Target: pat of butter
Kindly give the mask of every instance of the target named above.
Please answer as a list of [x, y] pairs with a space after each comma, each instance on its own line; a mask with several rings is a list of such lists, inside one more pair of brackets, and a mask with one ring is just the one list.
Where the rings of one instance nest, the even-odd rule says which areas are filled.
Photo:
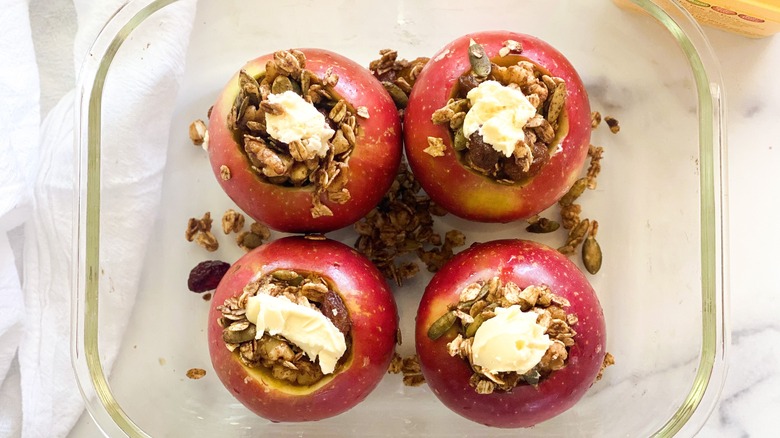
[[472, 346], [473, 363], [494, 372], [516, 372], [520, 374], [526, 373], [539, 363], [552, 343], [545, 331], [545, 327], [536, 323], [538, 315], [534, 312], [523, 312], [518, 304], [505, 308], [495, 308], [496, 316], [486, 321], [477, 329]]
[[280, 335], [296, 345], [313, 361], [318, 357], [321, 370], [325, 375], [333, 372], [338, 361], [346, 351], [345, 337], [326, 316], [317, 310], [294, 303], [285, 297], [275, 297], [265, 294], [259, 294], [248, 299], [246, 306], [246, 316], [249, 321], [256, 325], [258, 340], [266, 331], [271, 335]]
[[467, 139], [475, 132], [479, 131], [485, 143], [489, 144], [497, 151], [508, 157], [512, 156], [518, 142], [525, 139], [523, 128], [536, 114], [536, 109], [520, 90], [503, 86], [499, 82], [490, 80], [483, 82], [468, 92], [467, 96], [472, 106], [466, 114], [463, 125], [463, 133]]
[[265, 114], [266, 128], [269, 135], [275, 139], [285, 143], [289, 143], [297, 140], [302, 142], [311, 155], [325, 157], [328, 150], [328, 140], [334, 135], [335, 131], [329, 127], [323, 114], [318, 111], [312, 104], [307, 102], [299, 95], [291, 90], [278, 94], [269, 94], [268, 99], [269, 103], [280, 105], [284, 111], [279, 115]]

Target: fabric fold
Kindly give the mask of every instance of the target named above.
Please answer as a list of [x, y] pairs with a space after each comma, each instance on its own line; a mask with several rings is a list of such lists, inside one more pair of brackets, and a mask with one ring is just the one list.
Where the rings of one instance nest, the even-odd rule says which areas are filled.
[[[76, 149], [74, 145], [78, 90], [71, 91], [59, 101], [39, 127], [37, 88], [19, 94], [36, 108], [26, 129], [35, 136], [25, 141], [28, 148], [0, 149], [0, 162], [29, 162], [31, 166], [10, 166], [7, 175], [0, 176], [0, 263], [0, 400], [0, 437], [65, 438], [84, 409], [70, 361], [70, 339], [71, 279], [76, 261], [72, 259]], [[144, 266], [144, 256], [158, 209], [172, 116], [182, 74], [196, 6], [195, 0], [180, 0], [145, 20], [122, 45], [109, 71], [103, 95], [101, 154], [101, 240], [100, 355], [109, 374], [118, 354], [133, 307]], [[96, 36], [124, 0], [98, 1], [74, 0], [79, 24], [73, 51], [77, 73]], [[15, 272], [6, 283], [6, 273], [16, 269], [5, 236], [6, 224], [18, 226], [26, 220], [22, 287]], [[37, 86], [38, 78], [29, 27], [16, 14], [9, 18], [9, 9], [0, 8], [0, 25], [10, 21], [24, 26], [30, 43], [24, 50], [32, 69], [22, 68], [11, 77], [0, 74], [0, 92], [23, 76], [22, 72], [33, 72], [32, 81]], [[27, 1], [12, 2], [27, 16]], [[13, 191], [15, 202], [6, 202], [6, 188]], [[12, 224], [6, 211], [21, 212]], [[9, 166], [0, 163], [0, 174]], [[12, 177], [14, 185], [2, 184]], [[5, 36], [1, 40], [20, 38]]]

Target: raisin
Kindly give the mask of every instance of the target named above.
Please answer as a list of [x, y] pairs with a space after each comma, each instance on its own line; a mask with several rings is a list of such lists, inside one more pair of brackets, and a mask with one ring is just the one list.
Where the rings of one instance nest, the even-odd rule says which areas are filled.
[[189, 275], [188, 282], [188, 287], [190, 291], [200, 293], [216, 289], [219, 283], [230, 267], [228, 263], [216, 260], [202, 261], [192, 269]]
[[486, 173], [493, 171], [501, 156], [499, 152], [494, 149], [490, 144], [484, 142], [483, 138], [478, 132], [474, 132], [469, 138], [469, 148], [465, 157], [470, 166], [479, 172]]
[[510, 157], [504, 160], [503, 161], [503, 171], [506, 177], [511, 180], [517, 182], [522, 182], [527, 180], [539, 173], [546, 162], [549, 161], [549, 153], [546, 146], [541, 142], [536, 142], [532, 148], [533, 160], [528, 171], [523, 171], [522, 163]]
[[346, 335], [351, 331], [351, 322], [346, 308], [339, 295], [332, 291], [328, 291], [323, 300], [320, 310], [326, 317], [330, 319], [339, 331]]
[[466, 98], [468, 92], [477, 87], [481, 82], [473, 75], [469, 72], [464, 74], [460, 76], [458, 80], [457, 97]]

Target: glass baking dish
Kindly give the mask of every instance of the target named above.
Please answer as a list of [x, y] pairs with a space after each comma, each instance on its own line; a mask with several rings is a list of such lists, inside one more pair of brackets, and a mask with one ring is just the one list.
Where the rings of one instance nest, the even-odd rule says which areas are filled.
[[[119, 165], [106, 151], [100, 120], [113, 111], [112, 102], [102, 99], [105, 86], [128, 79], [122, 64], [143, 54], [144, 44], [127, 44], [140, 28], [161, 25], [183, 0], [129, 1], [104, 27], [83, 67], [80, 82], [78, 213], [73, 284], [72, 362], [90, 415], [107, 436], [393, 436], [692, 436], [700, 429], [716, 402], [725, 376], [728, 324], [726, 243], [725, 144], [722, 89], [718, 68], [705, 36], [676, 0], [634, 0], [646, 13], [628, 13], [607, 1], [544, 0], [477, 2], [460, 0], [363, 2], [294, 0], [286, 2], [200, 0], [186, 56], [186, 66], [171, 123], [170, 146], [155, 159], [162, 179], [162, 193], [145, 193], [140, 201], [159, 203], [157, 216], [143, 219], [153, 228], [137, 278], [138, 292], [124, 337], [106, 330], [105, 303], [115, 300], [109, 268], [116, 269], [117, 260], [107, 260], [104, 251], [124, 238], [111, 233], [115, 205], [140, 199], [105, 198], [101, 179]], [[571, 411], [528, 430], [487, 429], [450, 413], [425, 387], [404, 387], [399, 376], [388, 375], [368, 399], [346, 414], [316, 423], [272, 424], [251, 414], [223, 388], [210, 366], [205, 333], [208, 303], [186, 290], [186, 275], [197, 262], [211, 257], [233, 262], [242, 251], [226, 243], [213, 255], [182, 239], [187, 219], [209, 210], [217, 219], [232, 204], [213, 179], [205, 156], [192, 147], [186, 131], [190, 121], [203, 117], [230, 75], [252, 57], [282, 48], [315, 46], [338, 51], [367, 66], [380, 49], [391, 47], [407, 58], [429, 55], [462, 33], [502, 28], [539, 36], [561, 50], [575, 65], [588, 88], [593, 109], [620, 119], [621, 133], [613, 136], [605, 126], [595, 130], [592, 143], [604, 146], [606, 155], [597, 190], [587, 195], [584, 208], [601, 223], [600, 242], [606, 258], [601, 272], [591, 278], [607, 317], [608, 349], [618, 361]], [[470, 242], [505, 237], [527, 237], [522, 224], [492, 225], [470, 223], [447, 215], [437, 226], [464, 230]], [[404, 339], [411, 340], [417, 301], [429, 277], [426, 273], [396, 290]], [[184, 376], [189, 368], [205, 368], [207, 377], [193, 381]], [[330, 234], [349, 244], [355, 240], [349, 229]], [[118, 349], [118, 356], [110, 371], [105, 349]], [[398, 349], [402, 356], [414, 352], [409, 340]], [[540, 239], [554, 246], [562, 237]]]

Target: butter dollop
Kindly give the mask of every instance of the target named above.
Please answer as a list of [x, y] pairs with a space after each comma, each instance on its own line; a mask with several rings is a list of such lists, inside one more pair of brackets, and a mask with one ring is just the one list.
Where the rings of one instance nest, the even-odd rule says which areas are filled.
[[276, 297], [266, 294], [259, 294], [248, 298], [246, 306], [246, 316], [249, 321], [256, 325], [257, 339], [261, 338], [264, 332], [274, 335], [279, 334], [302, 349], [312, 362], [319, 357], [319, 364], [323, 374], [329, 374], [333, 372], [338, 361], [346, 351], [345, 337], [325, 315], [314, 309], [294, 303], [282, 295]]
[[285, 143], [289, 143], [296, 140], [301, 141], [311, 154], [323, 157], [328, 153], [328, 140], [334, 135], [335, 131], [329, 127], [323, 114], [318, 111], [311, 103], [307, 102], [299, 95], [293, 91], [286, 91], [279, 94], [269, 94], [268, 103], [280, 105], [284, 111], [278, 115], [265, 113], [266, 129], [269, 135], [275, 139]]
[[494, 372], [515, 372], [523, 374], [529, 371], [538, 364], [552, 343], [545, 331], [545, 327], [536, 323], [538, 315], [534, 312], [523, 312], [518, 304], [505, 308], [499, 307], [495, 309], [496, 316], [486, 321], [477, 329], [472, 346], [473, 363]]
[[467, 96], [472, 106], [466, 114], [463, 125], [463, 133], [467, 139], [475, 132], [479, 131], [485, 143], [489, 144], [497, 151], [508, 157], [512, 156], [519, 141], [525, 139], [523, 128], [536, 114], [536, 109], [519, 89], [507, 87], [494, 80], [489, 80], [482, 83], [468, 92]]

